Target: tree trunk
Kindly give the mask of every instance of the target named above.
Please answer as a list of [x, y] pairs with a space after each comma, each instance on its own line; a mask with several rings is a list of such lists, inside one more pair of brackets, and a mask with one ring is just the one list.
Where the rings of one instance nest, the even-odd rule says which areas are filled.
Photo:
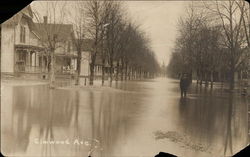
[[221, 75], [220, 73], [221, 79], [221, 89], [223, 89], [224, 84], [225, 74], [223, 72]]
[[134, 70], [135, 69], [131, 68], [131, 79], [134, 80]]
[[50, 66], [51, 60], [51, 54], [50, 56], [46, 55], [47, 62], [45, 63], [48, 63], [44, 66], [46, 66], [46, 71], [47, 69], [49, 74], [50, 72], [51, 67], [50, 69], [51, 64]]
[[[90, 70], [89, 85], [93, 85], [94, 83], [94, 76], [95, 70], [94, 72], [95, 68], [95, 62], [97, 51], [96, 49], [96, 53], [92, 55], [94, 56], [91, 57]], [[96, 46], [97, 48], [97, 45]]]
[[200, 72], [200, 86], [202, 86], [203, 80], [203, 73], [205, 72], [201, 71]]
[[122, 59], [121, 68], [121, 81], [123, 81], [124, 71], [124, 61]]
[[139, 74], [140, 76], [139, 75], [141, 81], [141, 67], [139, 70]]
[[125, 67], [125, 80], [127, 80], [128, 72], [128, 66], [126, 62]]
[[128, 67], [128, 80], [132, 79], [131, 78], [131, 69], [132, 68]]
[[90, 63], [90, 74], [89, 81], [89, 85], [93, 85], [94, 77], [94, 63]]
[[232, 67], [230, 74], [231, 75], [230, 78], [230, 90], [234, 90], [235, 84], [235, 75], [234, 77], [235, 71], [234, 67]]
[[51, 56], [50, 71], [50, 88], [55, 88], [55, 83], [54, 85], [55, 81], [55, 61], [54, 50], [51, 51]]
[[139, 69], [135, 68], [135, 78], [137, 81], [138, 77], [138, 70]]
[[112, 84], [113, 78], [113, 60], [111, 58], [110, 63], [110, 86]]
[[81, 68], [81, 51], [78, 52], [77, 65], [77, 70], [76, 68], [77, 72], [77, 73], [75, 85], [79, 85], [80, 76]]
[[105, 59], [102, 59], [102, 87], [104, 85], [105, 75]]
[[205, 75], [205, 87], [208, 87], [208, 72], [206, 70]]
[[196, 80], [197, 78], [197, 84], [199, 84], [199, 70], [196, 71], [197, 75], [196, 78], [197, 76]]
[[213, 70], [211, 72], [211, 81], [210, 88], [213, 88], [213, 83], [214, 79]]
[[116, 69], [117, 67], [116, 76], [116, 81], [118, 81], [119, 77], [119, 70], [120, 72], [119, 67], [120, 69], [119, 65], [119, 61], [117, 61]]

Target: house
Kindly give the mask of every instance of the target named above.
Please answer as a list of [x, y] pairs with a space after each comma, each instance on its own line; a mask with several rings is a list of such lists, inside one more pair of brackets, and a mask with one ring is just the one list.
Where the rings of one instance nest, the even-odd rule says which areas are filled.
[[76, 69], [76, 62], [77, 54], [73, 50], [73, 45], [72, 41], [73, 33], [73, 26], [69, 24], [54, 24], [48, 23], [46, 15], [44, 18], [44, 21], [40, 23], [33, 23], [33, 13], [31, 7], [27, 6], [11, 18], [5, 22], [1, 24], [1, 73], [4, 74], [37, 74], [48, 73], [50, 62], [50, 52], [48, 44], [50, 40], [48, 38], [56, 36], [55, 57], [55, 70], [56, 74], [73, 74]]
[[[90, 68], [91, 58], [92, 48], [93, 40], [89, 39], [83, 39], [82, 48], [82, 53], [81, 68], [80, 77], [88, 77], [90, 74]], [[95, 78], [101, 78], [102, 74], [102, 61], [101, 54], [98, 53], [96, 57], [94, 70], [94, 74]], [[107, 75], [109, 69], [107, 61], [106, 60], [105, 69], [105, 74]], [[76, 47], [74, 47], [74, 53], [78, 53], [76, 51]]]
[[[44, 21], [41, 23], [34, 23], [34, 27], [35, 31], [39, 35], [41, 39], [40, 40], [42, 44], [45, 49], [45, 54], [49, 56], [51, 54], [50, 50], [51, 46], [51, 44], [55, 44], [54, 48], [56, 49], [54, 51], [55, 55], [55, 72], [58, 74], [71, 74], [75, 72], [76, 68], [76, 64], [77, 54], [73, 49], [73, 40], [74, 36], [73, 29], [73, 25], [71, 24], [62, 24], [48, 23], [47, 18], [48, 17], [44, 16]], [[44, 64], [50, 64], [50, 59], [45, 58], [44, 62], [46, 63]]]
[[32, 28], [33, 21], [32, 20], [33, 16], [32, 11], [30, 6], [27, 6], [11, 18], [3, 23], [1, 25], [1, 73], [12, 73], [10, 74], [21, 72], [41, 72], [45, 70], [42, 65], [41, 58], [43, 52], [43, 48], [39, 43], [39, 38], [40, 38]]
[[[55, 73], [59, 75], [60, 74], [72, 75], [76, 72], [77, 64], [77, 57], [78, 57], [76, 49], [74, 45], [73, 40], [75, 37], [73, 28], [73, 24], [53, 23], [49, 23], [47, 18], [45, 15], [43, 21], [38, 23], [33, 21], [33, 13], [31, 7], [27, 6], [11, 18], [5, 22], [1, 24], [1, 74], [22, 75], [30, 74], [34, 74], [39, 76], [43, 76], [50, 71], [49, 70], [51, 59], [51, 45], [49, 44], [54, 44], [55, 64]], [[88, 77], [90, 74], [90, 70], [91, 54], [93, 41], [90, 39], [84, 39], [83, 42], [82, 56], [80, 77]], [[102, 61], [99, 53], [96, 58], [94, 73], [96, 78], [100, 77], [102, 74]], [[105, 72], [107, 73], [109, 69], [108, 66], [105, 66]]]
[[[82, 44], [81, 55], [81, 62], [80, 73], [80, 77], [88, 77], [90, 73], [90, 66], [89, 66], [91, 54], [91, 48], [92, 40], [90, 39], [76, 39], [77, 41], [75, 42], [79, 42], [79, 40]], [[77, 48], [75, 44], [73, 42], [73, 53], [76, 54], [77, 54]], [[81, 40], [83, 41], [80, 41]]]

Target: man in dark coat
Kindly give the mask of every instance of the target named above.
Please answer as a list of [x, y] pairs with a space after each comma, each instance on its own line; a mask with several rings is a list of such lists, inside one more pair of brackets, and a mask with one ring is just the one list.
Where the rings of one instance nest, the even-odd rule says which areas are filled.
[[189, 85], [189, 81], [188, 77], [186, 73], [184, 73], [181, 77], [180, 82], [181, 96], [182, 98], [183, 96], [186, 97], [187, 90]]

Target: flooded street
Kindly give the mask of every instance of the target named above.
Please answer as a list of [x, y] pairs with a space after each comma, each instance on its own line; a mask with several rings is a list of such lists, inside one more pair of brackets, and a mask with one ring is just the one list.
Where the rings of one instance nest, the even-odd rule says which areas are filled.
[[161, 151], [185, 157], [214, 157], [229, 156], [236, 153], [248, 144], [248, 102], [249, 100], [239, 95], [232, 95], [215, 86], [213, 90], [201, 88], [194, 83], [189, 91], [187, 98], [180, 98], [179, 81], [165, 78], [156, 78], [158, 79], [143, 81], [131, 81], [114, 83], [112, 88], [108, 87], [88, 87], [64, 88], [50, 90], [47, 85], [34, 85], [12, 86], [7, 83], [2, 83], [1, 96], [1, 150], [4, 155], [9, 156], [13, 155], [18, 156], [87, 156], [91, 150], [93, 157], [138, 156], [152, 157]]

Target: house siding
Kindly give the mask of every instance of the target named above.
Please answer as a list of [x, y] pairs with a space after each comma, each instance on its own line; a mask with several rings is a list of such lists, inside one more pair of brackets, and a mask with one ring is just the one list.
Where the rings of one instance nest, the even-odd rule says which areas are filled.
[[[30, 30], [28, 24], [26, 20], [26, 18], [22, 18], [20, 22], [16, 27], [16, 41], [15, 39], [16, 43], [15, 44], [30, 45], [29, 42], [30, 44], [30, 37], [29, 39], [30, 35]], [[25, 29], [25, 41], [24, 43], [20, 41], [21, 27], [22, 25]]]
[[82, 54], [81, 69], [80, 76], [89, 76], [89, 67], [90, 69], [89, 64], [90, 56], [90, 52], [87, 51], [83, 51]]
[[1, 40], [1, 72], [5, 72], [12, 73], [14, 72], [14, 46], [15, 30], [14, 26], [8, 26], [2, 25], [1, 34], [2, 35]]

